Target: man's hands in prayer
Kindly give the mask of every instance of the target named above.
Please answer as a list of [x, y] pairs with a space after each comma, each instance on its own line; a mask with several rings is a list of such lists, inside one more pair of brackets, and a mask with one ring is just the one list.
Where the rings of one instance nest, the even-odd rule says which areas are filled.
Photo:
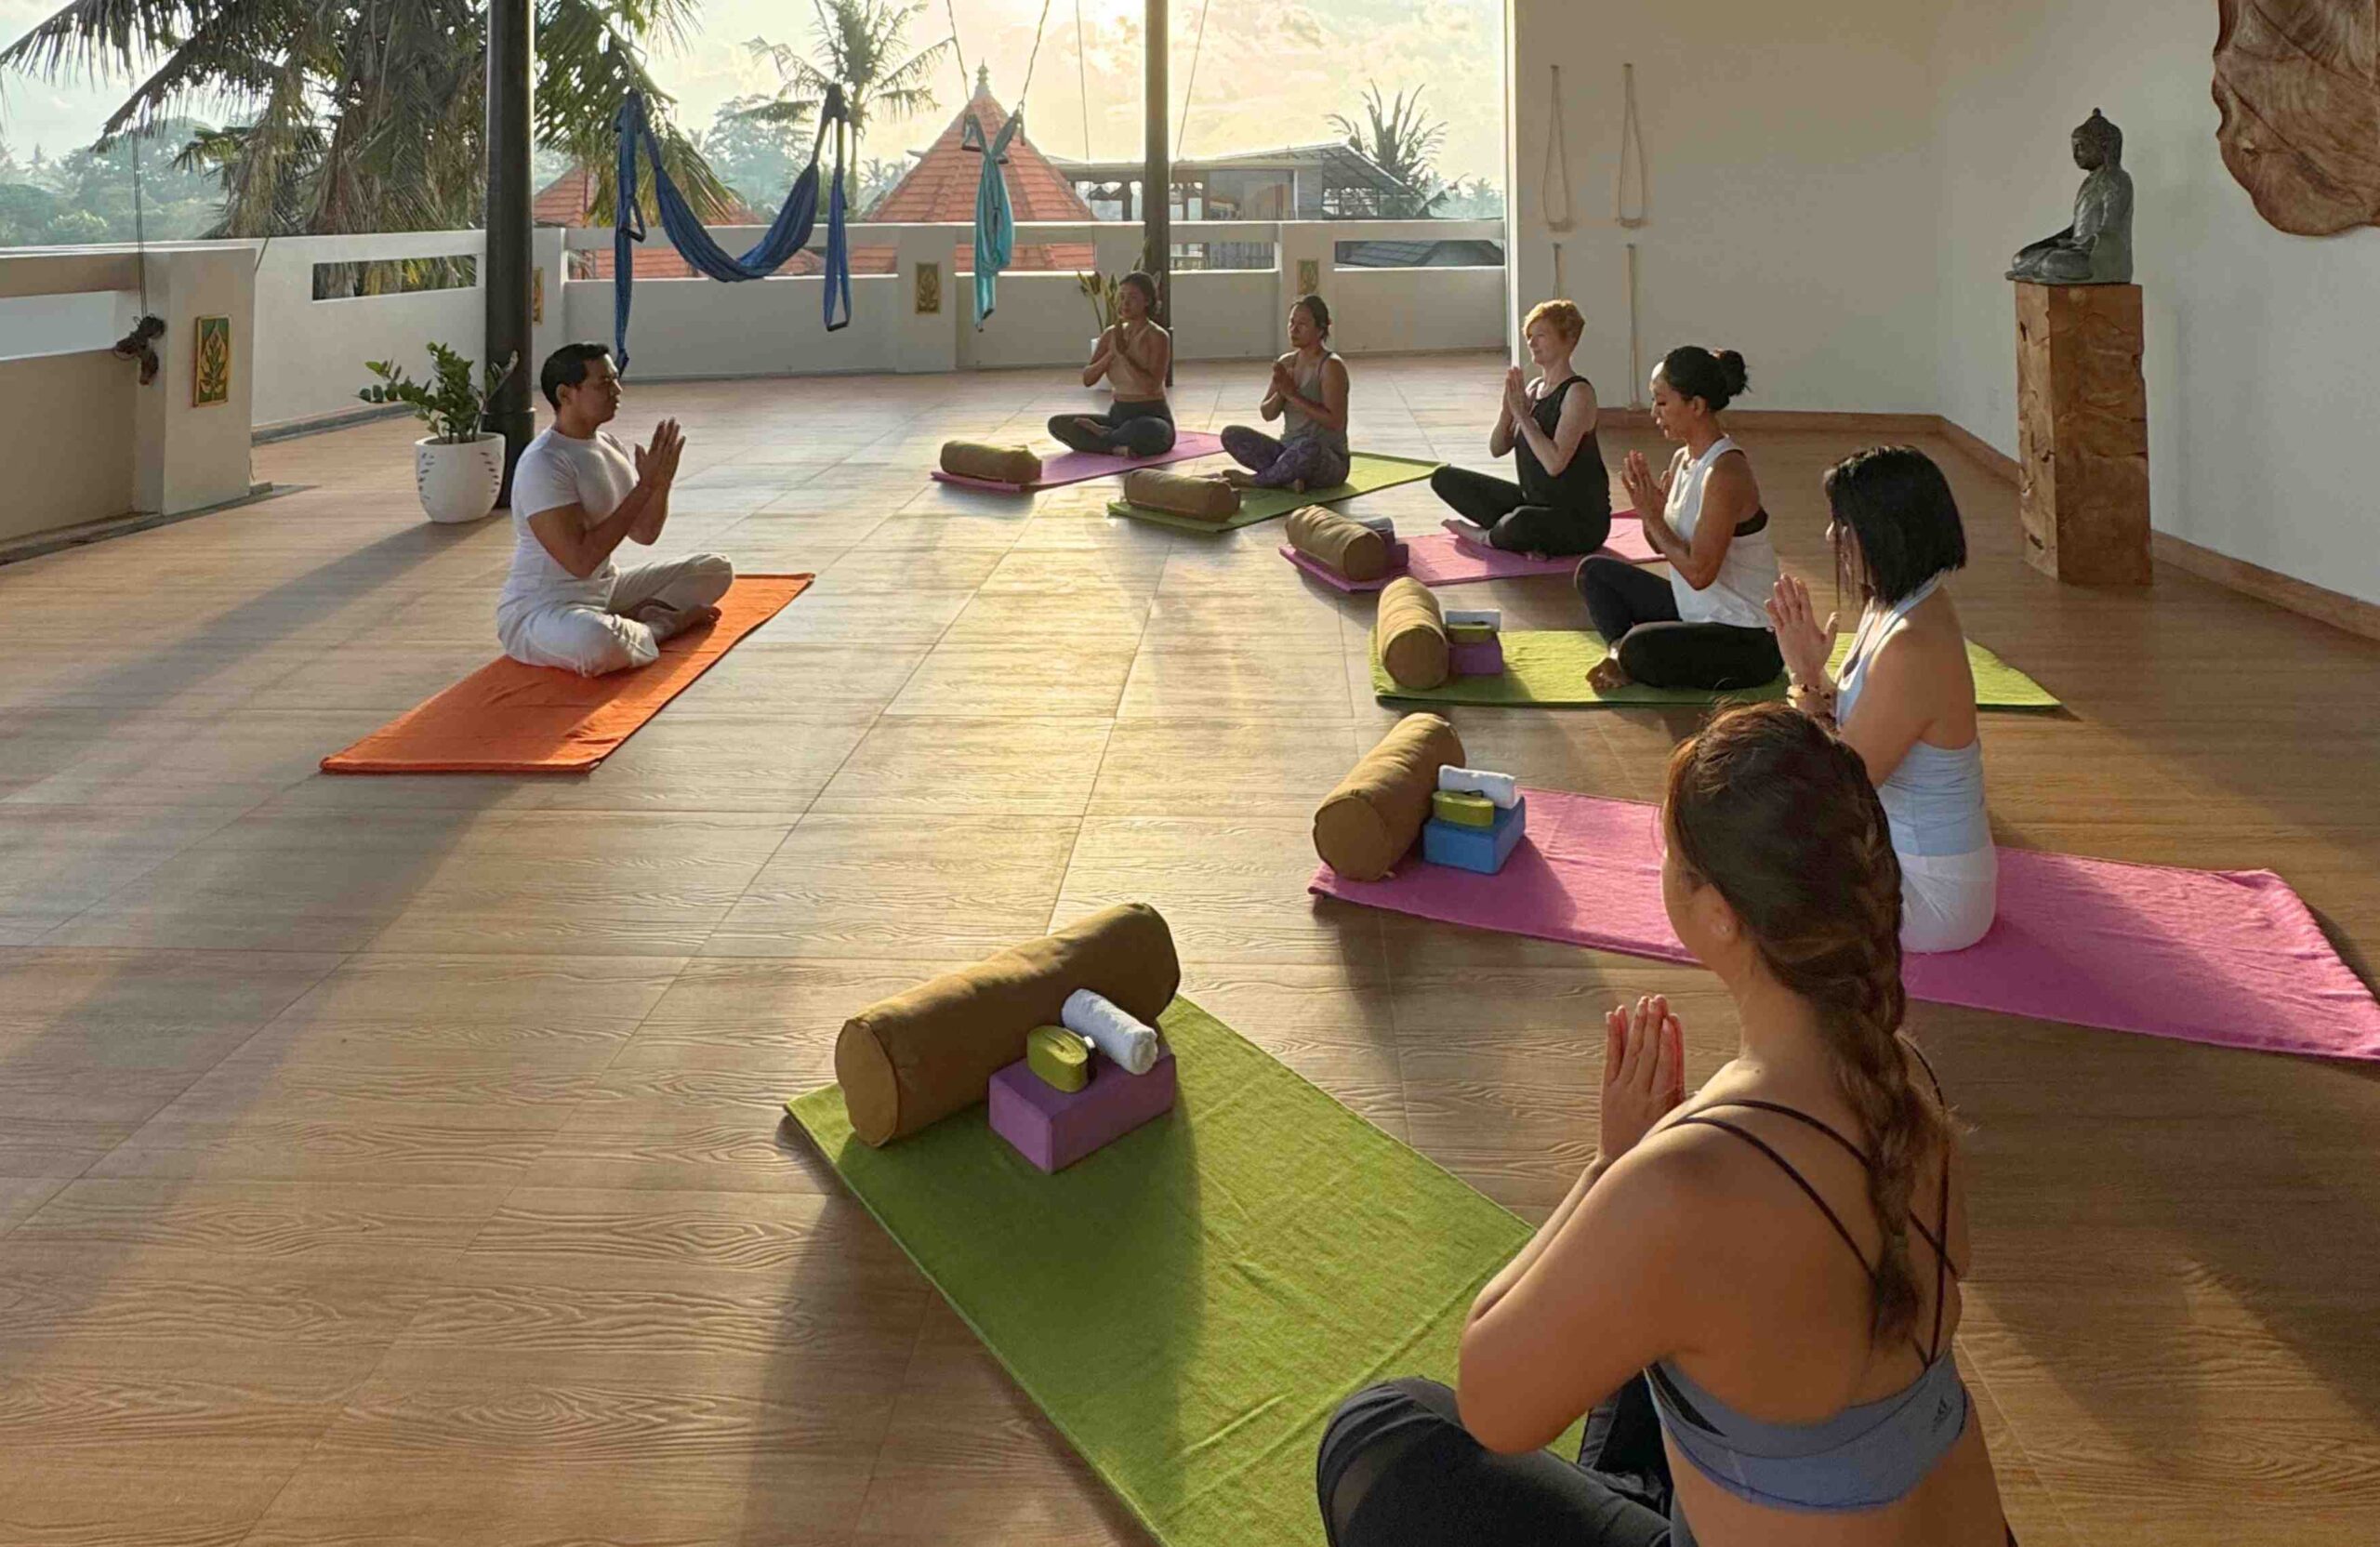
[[633, 458], [640, 482], [654, 492], [666, 492], [673, 483], [685, 443], [682, 431], [674, 417], [662, 420], [655, 430], [649, 446], [638, 446]]

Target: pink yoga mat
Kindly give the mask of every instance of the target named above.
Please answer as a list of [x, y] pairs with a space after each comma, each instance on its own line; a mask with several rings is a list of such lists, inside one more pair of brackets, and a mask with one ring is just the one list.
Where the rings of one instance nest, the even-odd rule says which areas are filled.
[[994, 492], [1014, 494], [1064, 485], [1106, 476], [1117, 475], [1141, 468], [1160, 466], [1220, 454], [1223, 448], [1219, 436], [1208, 432], [1180, 431], [1172, 449], [1154, 457], [1135, 458], [1102, 454], [1069, 451], [1044, 460], [1041, 479], [1031, 484], [1022, 485], [950, 474], [937, 468], [930, 475], [935, 482]]
[[[1577, 569], [1580, 557], [1535, 558], [1476, 545], [1450, 532], [1419, 534], [1409, 539], [1410, 559], [1402, 573], [1434, 588], [1537, 575], [1569, 575]], [[1616, 518], [1608, 539], [1599, 553], [1642, 563], [1658, 559], [1633, 515]], [[1278, 551], [1302, 571], [1345, 593], [1368, 593], [1382, 589], [1393, 575], [1371, 581], [1352, 581], [1284, 544]]]
[[[1983, 941], [1963, 952], [1906, 957], [1904, 981], [1914, 998], [2047, 1020], [2243, 1049], [2380, 1061], [2380, 1002], [2331, 947], [2304, 902], [2278, 877], [2268, 871], [2198, 871], [2002, 849], [1997, 922]], [[1690, 960], [1668, 923], [1662, 900], [1656, 805], [1529, 789], [1527, 837], [1499, 876], [1481, 876], [1408, 859], [1387, 880], [1356, 883], [1321, 866], [1311, 884], [1313, 892], [1446, 922], [1665, 960]]]

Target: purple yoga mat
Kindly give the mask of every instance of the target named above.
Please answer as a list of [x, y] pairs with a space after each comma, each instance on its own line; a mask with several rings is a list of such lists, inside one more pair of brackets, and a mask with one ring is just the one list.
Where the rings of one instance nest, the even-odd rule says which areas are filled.
[[930, 475], [935, 482], [998, 493], [1019, 494], [1125, 473], [1136, 469], [1159, 466], [1217, 455], [1223, 450], [1219, 436], [1209, 432], [1179, 431], [1173, 448], [1157, 456], [1141, 458], [1070, 451], [1044, 460], [1042, 477], [1033, 484], [1022, 485], [950, 474], [937, 468]]
[[[2198, 871], [2003, 848], [1996, 923], [1982, 942], [1962, 952], [1905, 957], [1904, 981], [1914, 998], [2047, 1020], [2243, 1049], [2380, 1061], [2380, 1002], [2332, 948], [2305, 904], [2278, 876], [2267, 871]], [[1321, 866], [1309, 889], [1323, 895], [1456, 924], [1665, 960], [1690, 961], [1668, 923], [1662, 900], [1656, 805], [1530, 789], [1528, 836], [1498, 876], [1488, 877], [1408, 860], [1386, 880], [1352, 882]]]
[[[1408, 565], [1401, 572], [1432, 588], [1539, 575], [1571, 575], [1580, 563], [1580, 557], [1537, 558], [1480, 546], [1449, 532], [1431, 532], [1410, 537]], [[1643, 563], [1658, 561], [1636, 519], [1631, 514], [1615, 518], [1611, 533], [1600, 553]], [[1345, 593], [1368, 593], [1381, 590], [1395, 575], [1371, 581], [1352, 581], [1285, 544], [1279, 552], [1306, 573]]]

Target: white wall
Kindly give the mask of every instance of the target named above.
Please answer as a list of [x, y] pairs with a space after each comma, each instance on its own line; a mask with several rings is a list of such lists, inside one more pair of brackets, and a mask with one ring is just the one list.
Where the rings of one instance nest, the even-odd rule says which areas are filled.
[[[1648, 7], [1638, 0], [1512, 0], [1507, 29], [1510, 217], [1515, 316], [1554, 293], [1552, 242], [1564, 243], [1565, 288], [1586, 311], [1589, 330], [1578, 360], [1607, 403], [1632, 401], [1625, 245], [1639, 246], [1638, 308], [1643, 370], [1680, 343], [1737, 348], [1747, 357], [1752, 390], [1747, 408], [1923, 412], [1935, 393], [1937, 172], [1930, 119], [1932, 39], [1941, 0], [1830, 0], [1823, 7], [1751, 0]], [[1648, 224], [1631, 231], [1615, 223], [1624, 62], [1633, 62], [1648, 173]], [[1558, 237], [1547, 230], [1542, 194], [1554, 64], [1561, 66], [1576, 230]]]
[[2194, 544], [2371, 602], [2380, 602], [2380, 496], [2365, 471], [2380, 336], [2380, 228], [2327, 238], [2294, 237], [2268, 226], [2220, 161], [2211, 86], [2217, 8], [2208, 0], [2001, 0], [1949, 7], [1935, 59], [1940, 85], [1937, 133], [1949, 180], [1941, 222], [1939, 412], [2004, 451], [2014, 454], [2014, 300], [2002, 275], [2014, 248], [2065, 226], [2081, 176], [2069, 159], [2068, 132], [2098, 106], [2123, 129], [2136, 195], [2136, 278], [2144, 289], [2153, 525]]
[[255, 428], [268, 430], [361, 409], [356, 392], [374, 379], [364, 367], [366, 360], [394, 360], [418, 380], [431, 368], [424, 341], [434, 339], [476, 357], [483, 350], [485, 334], [484, 290], [480, 286], [389, 296], [315, 300], [312, 286], [316, 264], [377, 259], [482, 255], [484, 233], [469, 231], [398, 235], [283, 238], [263, 245], [256, 273], [258, 311], [270, 324], [258, 331], [255, 402]]

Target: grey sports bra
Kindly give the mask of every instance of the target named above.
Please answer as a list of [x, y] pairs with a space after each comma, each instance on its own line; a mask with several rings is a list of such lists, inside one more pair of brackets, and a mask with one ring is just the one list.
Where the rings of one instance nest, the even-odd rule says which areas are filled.
[[[1699, 1471], [1730, 1494], [1756, 1504], [1799, 1511], [1844, 1512], [1874, 1508], [1903, 1498], [1922, 1483], [1965, 1430], [1968, 1395], [1943, 1342], [1944, 1295], [1955, 1270], [1946, 1254], [1950, 1186], [1946, 1157], [1934, 1228], [1911, 1214], [1911, 1227], [1932, 1250], [1937, 1261], [1934, 1324], [1927, 1344], [1911, 1343], [1924, 1368], [1909, 1385], [1886, 1397], [1853, 1406], [1818, 1423], [1776, 1424], [1738, 1414], [1666, 1359], [1647, 1369], [1647, 1382], [1665, 1434]], [[1871, 1277], [1876, 1271], [1839, 1215], [1810, 1182], [1773, 1146], [1737, 1122], [1712, 1114], [1736, 1108], [1770, 1112], [1812, 1127], [1865, 1164], [1865, 1151], [1837, 1130], [1797, 1109], [1760, 1100], [1716, 1103], [1676, 1120], [1678, 1124], [1710, 1127], [1732, 1134], [1769, 1158], [1809, 1197]], [[1690, 1547], [1694, 1540], [1678, 1506], [1672, 1505], [1674, 1547]], [[1940, 1084], [1920, 1052], [1919, 1060], [1940, 1096]]]

